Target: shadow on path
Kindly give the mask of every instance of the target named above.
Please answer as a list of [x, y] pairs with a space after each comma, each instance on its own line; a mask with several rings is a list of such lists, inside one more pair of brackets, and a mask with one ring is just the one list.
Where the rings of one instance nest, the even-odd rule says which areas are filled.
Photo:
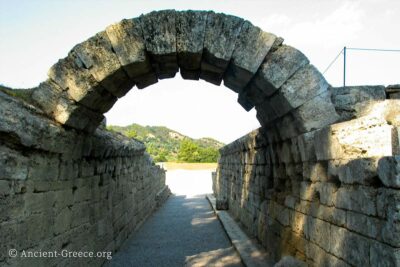
[[172, 267], [179, 266], [242, 266], [239, 256], [232, 247], [219, 221], [211, 209], [209, 204], [204, 195], [193, 196], [195, 197], [177, 196], [171, 196], [162, 207], [154, 213], [132, 237], [128, 239], [118, 252], [114, 254], [113, 259], [105, 264], [105, 266], [136, 266], [140, 267], [153, 266], [159, 267], [164, 266]]

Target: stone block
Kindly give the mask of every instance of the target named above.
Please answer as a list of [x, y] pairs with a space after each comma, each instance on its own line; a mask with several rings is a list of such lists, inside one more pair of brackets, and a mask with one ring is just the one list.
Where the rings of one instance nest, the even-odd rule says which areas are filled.
[[343, 228], [338, 227], [331, 224], [331, 247], [330, 252], [336, 256], [341, 258], [353, 266], [369, 266], [369, 258], [371, 240], [357, 234], [353, 233]]
[[104, 116], [76, 103], [68, 98], [66, 94], [58, 85], [51, 81], [47, 80], [39, 85], [39, 87], [34, 90], [33, 99], [46, 114], [54, 118], [58, 122], [64, 125], [66, 125], [79, 130], [84, 130], [89, 132], [93, 132], [104, 118]]
[[370, 248], [370, 265], [372, 266], [383, 267], [400, 266], [400, 249], [391, 247], [381, 243], [377, 242], [372, 242]]
[[400, 188], [400, 156], [395, 156], [391, 157], [384, 157], [380, 159], [379, 158], [378, 168], [377, 170], [379, 178], [384, 185], [388, 187], [396, 188]]
[[308, 64], [308, 59], [299, 51], [289, 46], [283, 45], [277, 47], [277, 49], [267, 55], [259, 70], [250, 84], [247, 86], [246, 91], [260, 90], [267, 96], [271, 96], [275, 92], [298, 70], [302, 67]]
[[15, 180], [24, 180], [27, 178], [28, 174], [29, 158], [23, 155], [17, 151], [11, 149], [3, 145], [0, 148], [0, 179]]
[[376, 182], [377, 171], [378, 159], [376, 158], [362, 158], [360, 159], [356, 159], [352, 160], [345, 164], [339, 167], [338, 171], [339, 179], [342, 183], [349, 184], [357, 184], [370, 185]]
[[256, 106], [257, 115], [256, 115], [258, 120], [263, 127], [267, 126], [269, 124], [277, 118], [278, 118], [278, 116], [271, 106], [270, 101], [269, 99], [265, 99], [263, 102], [257, 105]]
[[77, 204], [73, 205], [71, 210], [72, 214], [71, 226], [72, 228], [75, 227], [82, 225], [89, 222], [90, 210], [90, 205], [91, 204], [83, 202], [85, 203]]
[[136, 18], [132, 19], [125, 19], [118, 23], [110, 26], [106, 28], [106, 33], [119, 60], [123, 68], [131, 79], [133, 80], [139, 89], [141, 89], [157, 82], [158, 80], [151, 66], [150, 58], [146, 52], [146, 48], [141, 25], [140, 20]]
[[387, 124], [383, 118], [376, 118], [368, 116], [346, 122], [343, 122], [332, 125], [316, 132], [314, 142], [316, 150], [317, 160], [344, 159], [349, 159], [363, 157], [372, 158], [370, 157], [392, 156], [392, 144], [394, 141], [392, 135], [392, 131], [393, 127]]
[[174, 77], [178, 71], [176, 33], [176, 11], [172, 10], [164, 10], [162, 11], [153, 12], [140, 16], [141, 25], [145, 42], [146, 49], [151, 58], [152, 67], [159, 79], [170, 78]]
[[377, 202], [377, 208], [378, 216], [381, 218], [386, 219], [390, 219], [390, 217], [395, 215], [398, 211], [398, 203], [400, 203], [400, 194], [399, 190], [386, 188], [383, 187], [378, 189]]
[[232, 55], [230, 63], [224, 75], [224, 85], [236, 92], [241, 92], [255, 74], [269, 51], [275, 42], [276, 36], [270, 33], [264, 32], [259, 28], [252, 25], [249, 21], [245, 21], [242, 25], [240, 33], [236, 41], [235, 48]]
[[59, 175], [59, 164], [60, 166], [59, 158], [54, 156], [50, 156], [39, 154], [34, 154], [30, 156], [29, 168], [28, 173], [28, 178], [34, 180], [45, 180], [49, 181], [53, 180], [57, 180]]
[[47, 80], [43, 82], [37, 87], [33, 90], [32, 97], [33, 102], [40, 108], [48, 115], [55, 118], [55, 114], [52, 113], [57, 109], [57, 107], [59, 100], [63, 93], [63, 89], [54, 82], [55, 81]]
[[68, 208], [64, 208], [56, 215], [54, 223], [54, 233], [57, 235], [65, 232], [69, 230], [70, 228], [72, 217], [72, 213], [70, 209]]
[[10, 182], [6, 180], [0, 180], [0, 198], [4, 198], [9, 195], [10, 195], [11, 191], [11, 189]]
[[97, 82], [98, 82], [113, 95], [117, 97], [122, 97], [134, 86], [134, 82], [129, 78], [123, 69], [114, 51], [110, 41], [105, 31], [102, 31], [82, 43], [76, 45], [70, 53], [76, 54], [83, 63], [84, 67], [88, 69]]
[[117, 98], [110, 93], [95, 80], [88, 69], [85, 68], [83, 63], [77, 55], [72, 51], [66, 58], [59, 60], [56, 64], [52, 66], [48, 72], [48, 77], [64, 90], [66, 90], [68, 98], [73, 100], [90, 109], [104, 113], [108, 111], [114, 105], [117, 100]]
[[339, 209], [335, 207], [329, 207], [322, 205], [315, 205], [317, 206], [315, 210], [310, 209], [313, 213], [312, 214], [313, 216], [330, 223], [339, 226], [345, 226], [346, 224], [346, 211]]
[[51, 210], [55, 201], [55, 193], [51, 191], [50, 192], [34, 193], [26, 193], [23, 195], [24, 203], [24, 208], [25, 212], [23, 212], [27, 215], [34, 213], [39, 213], [44, 211], [48, 211], [47, 212]]
[[25, 249], [39, 245], [44, 240], [48, 238], [52, 237], [53, 231], [53, 219], [51, 214], [33, 214], [28, 217], [21, 223], [17, 225], [17, 231], [15, 236], [16, 240], [16, 244], [19, 249]]
[[298, 136], [297, 139], [300, 155], [302, 162], [304, 162], [316, 160], [316, 157], [314, 143], [314, 133], [316, 132], [309, 132]]
[[332, 96], [332, 101], [342, 121], [353, 119], [359, 117], [362, 113], [364, 109], [373, 102], [386, 100], [385, 87], [383, 86], [347, 86], [343, 87], [331, 88]]
[[332, 104], [330, 99], [330, 95], [329, 90], [315, 97], [311, 100], [307, 102], [293, 111], [292, 112], [296, 120], [297, 126], [301, 133], [309, 132], [315, 130], [320, 129], [328, 125], [335, 123], [339, 118]]
[[399, 213], [400, 215], [399, 206], [398, 208], [399, 204], [398, 202], [392, 204], [390, 208], [387, 211], [387, 218], [385, 223], [381, 223], [382, 229], [381, 233], [381, 237], [382, 241], [388, 244], [397, 248], [399, 248], [400, 246], [400, 218]]
[[300, 69], [282, 85], [278, 91], [271, 98], [271, 103], [272, 107], [279, 116], [283, 115], [290, 111], [299, 107], [305, 103], [313, 99], [313, 98], [326, 92], [329, 86], [327, 82], [320, 72], [312, 65], [306, 65]]
[[66, 188], [63, 190], [57, 191], [54, 197], [55, 200], [54, 207], [56, 210], [60, 210], [68, 206], [72, 206], [73, 202], [73, 193], [72, 188]]
[[376, 216], [377, 214], [377, 207], [376, 203], [377, 195], [377, 190], [373, 188], [369, 187], [361, 186], [345, 186], [338, 189], [335, 204], [336, 207], [365, 214], [365, 215], [369, 215]]
[[237, 102], [247, 111], [250, 111], [254, 106], [254, 105], [244, 94], [240, 93], [238, 94], [238, 98]]
[[69, 161], [64, 161], [60, 162], [59, 169], [59, 179], [62, 180], [72, 180], [77, 178], [79, 173], [79, 170], [78, 163], [73, 161], [67, 160]]
[[317, 219], [309, 217], [308, 216], [307, 225], [307, 231], [305, 234], [306, 239], [308, 239], [322, 248], [326, 251], [330, 251], [331, 241], [332, 243], [331, 230], [331, 224], [328, 223], [322, 220]]
[[303, 164], [303, 179], [306, 179], [311, 181], [312, 182], [326, 182], [329, 180], [328, 177], [328, 166], [327, 162], [306, 162], [304, 163]]
[[293, 114], [289, 113], [283, 117], [277, 120], [276, 121], [276, 127], [280, 135], [280, 140], [284, 140], [296, 137], [300, 135], [301, 133], [299, 127], [298, 127], [296, 119]]
[[217, 13], [209, 12], [207, 18], [206, 28], [205, 32], [203, 58], [202, 58], [200, 78], [217, 85], [220, 85], [226, 68], [227, 68], [235, 47], [236, 41], [240, 33], [243, 22], [243, 19], [233, 16]]
[[276, 213], [276, 219], [281, 225], [285, 226], [289, 226], [290, 224], [290, 210], [280, 205], [275, 207], [278, 209], [275, 213]]
[[239, 97], [241, 96], [245, 99], [251, 103], [256, 106], [262, 104], [268, 97], [262, 90], [255, 86], [248, 86], [252, 84], [251, 80], [249, 84], [249, 85], [243, 89], [243, 91], [239, 93]]
[[176, 39], [178, 62], [180, 70], [181, 76], [185, 79], [198, 80], [200, 76], [200, 71], [206, 25], [208, 12], [200, 11], [189, 11], [176, 12]]
[[310, 220], [310, 217], [302, 213], [290, 210], [290, 225], [293, 231], [298, 234], [303, 235], [303, 233], [306, 237], [307, 239], [308, 229], [308, 220]]
[[307, 258], [311, 260], [309, 265], [312, 266], [337, 267], [350, 267], [350, 265], [337, 257], [334, 256], [328, 253], [318, 246], [310, 242], [309, 241], [306, 245], [306, 252]]
[[380, 234], [381, 230], [381, 228], [384, 223], [383, 221], [376, 218], [353, 212], [349, 211], [347, 211], [346, 222], [346, 228], [352, 231], [356, 232], [374, 239], [377, 239]]

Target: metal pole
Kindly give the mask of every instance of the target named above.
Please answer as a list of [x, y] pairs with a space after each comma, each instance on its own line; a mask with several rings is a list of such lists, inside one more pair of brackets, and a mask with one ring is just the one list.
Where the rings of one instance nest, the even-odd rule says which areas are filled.
[[344, 61], [343, 72], [343, 87], [347, 86], [346, 85], [346, 45], [343, 50]]

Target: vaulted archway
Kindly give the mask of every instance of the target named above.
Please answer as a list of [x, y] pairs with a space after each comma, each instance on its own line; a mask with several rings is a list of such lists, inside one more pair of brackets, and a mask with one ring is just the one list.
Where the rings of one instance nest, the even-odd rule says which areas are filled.
[[182, 11], [167, 10], [154, 12], [132, 19], [128, 19], [109, 26], [103, 31], [74, 47], [65, 58], [59, 60], [48, 72], [49, 79], [42, 83], [34, 90], [33, 99], [46, 113], [60, 123], [79, 130], [93, 132], [103, 119], [103, 113], [107, 112], [119, 98], [124, 96], [133, 86], [142, 89], [163, 79], [174, 77], [179, 70], [184, 79], [196, 80], [201, 79], [217, 85], [223, 84], [238, 94], [238, 102], [247, 111], [255, 107], [257, 111], [257, 118], [272, 138], [285, 139], [329, 125], [338, 119], [330, 98], [329, 85], [320, 73], [301, 52], [283, 43], [283, 39], [271, 33], [265, 32], [248, 21], [234, 16], [206, 11]]
[[[170, 194], [165, 182], [165, 171], [154, 163], [141, 143], [98, 127], [109, 109], [133, 87], [142, 89], [164, 79], [174, 77], [179, 70], [183, 78], [194, 80], [202, 79], [217, 85], [223, 84], [238, 94], [238, 102], [246, 111], [255, 108], [262, 127], [222, 148], [217, 170], [213, 176], [213, 189], [220, 207], [228, 208], [230, 213], [267, 248], [269, 255], [277, 261], [284, 255], [292, 255], [313, 265], [355, 266], [398, 265], [400, 232], [398, 228], [400, 130], [398, 87], [370, 86], [337, 88], [331, 92], [329, 84], [301, 52], [283, 43], [283, 39], [265, 31], [240, 18], [207, 11], [166, 11], [155, 12], [112, 25], [93, 37], [75, 46], [66, 57], [60, 60], [49, 71], [49, 78], [34, 89], [29, 102], [0, 92], [0, 204], [1, 213], [0, 220], [0, 264], [19, 265], [22, 257], [6, 258], [3, 253], [34, 248], [38, 251], [70, 250], [115, 251]], [[48, 258], [48, 266], [66, 263], [62, 257]], [[86, 260], [94, 266], [104, 263], [104, 257]], [[82, 265], [82, 259], [77, 258], [69, 265]], [[31, 101], [40, 108], [32, 108]], [[371, 227], [360, 227], [362, 223]]]

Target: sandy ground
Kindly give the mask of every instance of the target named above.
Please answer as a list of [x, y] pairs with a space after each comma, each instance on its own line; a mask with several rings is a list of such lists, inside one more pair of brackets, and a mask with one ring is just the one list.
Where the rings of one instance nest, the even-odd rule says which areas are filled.
[[167, 162], [163, 163], [157, 163], [157, 165], [159, 165], [163, 167], [164, 169], [169, 170], [214, 170], [214, 172], [217, 167], [217, 163], [182, 163], [170, 162]]

